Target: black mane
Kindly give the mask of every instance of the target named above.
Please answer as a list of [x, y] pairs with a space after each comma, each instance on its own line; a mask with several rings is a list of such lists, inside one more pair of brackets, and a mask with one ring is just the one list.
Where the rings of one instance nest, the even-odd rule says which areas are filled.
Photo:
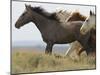
[[59, 21], [58, 20], [58, 19], [55, 12], [53, 13], [49, 13], [42, 8], [40, 7], [30, 7], [31, 10], [37, 12], [37, 13], [42, 15], [47, 18], [55, 20]]

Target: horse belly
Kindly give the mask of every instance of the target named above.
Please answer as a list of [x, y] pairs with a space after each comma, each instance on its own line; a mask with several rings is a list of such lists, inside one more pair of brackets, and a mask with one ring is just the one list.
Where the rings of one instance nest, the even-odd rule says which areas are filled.
[[55, 44], [66, 44], [71, 43], [77, 40], [69, 40], [71, 41], [67, 40], [63, 40], [65, 41], [56, 41]]
[[65, 44], [70, 43], [76, 40], [74, 36], [75, 35], [66, 35], [68, 36], [64, 35], [60, 35], [57, 39], [56, 37], [56, 43], [61, 44]]
[[[64, 28], [61, 26], [58, 27], [57, 25], [56, 28], [53, 30], [54, 27], [47, 28], [47, 31], [49, 32], [43, 32], [46, 34], [42, 35], [43, 36], [43, 40], [46, 42], [50, 42], [50, 41], [57, 44], [65, 44], [70, 43], [76, 41], [76, 34], [79, 35], [79, 33], [81, 25], [80, 24], [78, 25], [75, 24], [71, 26], [69, 25], [65, 27], [67, 28]], [[61, 29], [61, 27], [62, 27], [62, 28]]]

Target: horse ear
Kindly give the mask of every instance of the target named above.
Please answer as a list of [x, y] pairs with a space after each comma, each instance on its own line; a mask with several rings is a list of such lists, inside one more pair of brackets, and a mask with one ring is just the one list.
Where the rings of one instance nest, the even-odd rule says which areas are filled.
[[92, 15], [93, 14], [91, 10], [90, 11], [90, 15]]
[[28, 7], [32, 7], [30, 5], [26, 5], [25, 3], [26, 10], [27, 10], [31, 9]]
[[26, 9], [28, 6], [26, 3], [25, 5]]

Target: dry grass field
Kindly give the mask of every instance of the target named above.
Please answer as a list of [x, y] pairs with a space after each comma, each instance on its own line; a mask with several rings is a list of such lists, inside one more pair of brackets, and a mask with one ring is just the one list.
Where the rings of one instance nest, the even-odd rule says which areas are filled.
[[46, 55], [42, 52], [39, 52], [35, 50], [36, 51], [21, 50], [14, 50], [16, 51], [12, 51], [12, 74], [19, 73], [26, 73], [33, 72], [33, 73], [37, 72], [41, 72], [54, 71], [62, 71], [67, 70], [65, 71], [69, 70], [73, 70], [86, 69], [95, 69], [96, 66], [95, 65], [96, 61], [93, 59], [87, 58], [84, 54], [82, 55], [81, 56], [79, 61], [75, 61], [73, 60], [68, 56], [64, 57], [63, 55], [51, 54], [53, 55]]

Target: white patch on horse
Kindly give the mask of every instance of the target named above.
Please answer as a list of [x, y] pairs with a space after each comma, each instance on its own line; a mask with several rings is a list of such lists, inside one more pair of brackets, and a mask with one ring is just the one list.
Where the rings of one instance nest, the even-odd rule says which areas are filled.
[[96, 29], [96, 15], [90, 11], [90, 15], [85, 21], [80, 29], [81, 34], [85, 34], [91, 30], [92, 29]]

